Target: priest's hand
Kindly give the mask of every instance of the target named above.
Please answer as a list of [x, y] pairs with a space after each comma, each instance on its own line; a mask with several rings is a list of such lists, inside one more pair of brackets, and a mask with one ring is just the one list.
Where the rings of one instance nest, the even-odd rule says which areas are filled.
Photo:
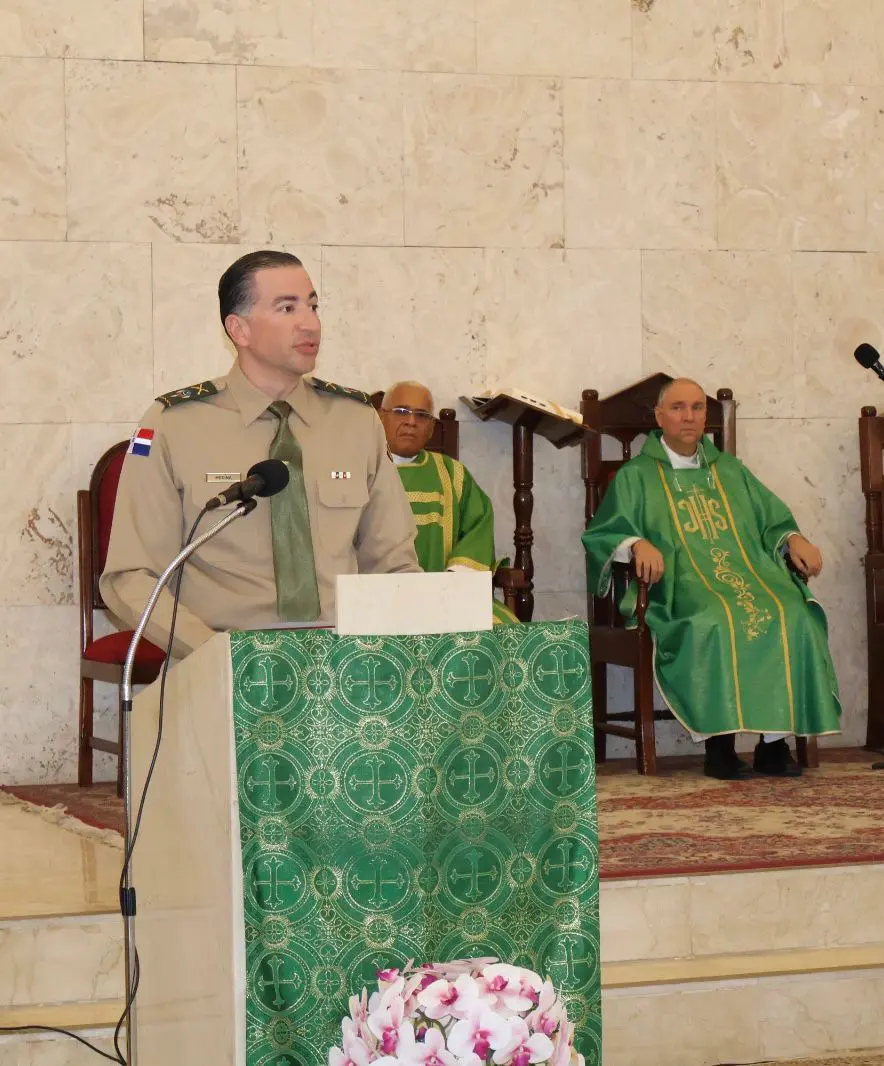
[[662, 553], [647, 540], [641, 539], [633, 543], [632, 550], [634, 563], [637, 575], [649, 584], [653, 584], [661, 579], [664, 571], [664, 561]]
[[823, 564], [821, 551], [799, 534], [793, 534], [788, 541], [788, 550], [791, 561], [801, 573], [808, 577], [815, 577], [821, 572]]

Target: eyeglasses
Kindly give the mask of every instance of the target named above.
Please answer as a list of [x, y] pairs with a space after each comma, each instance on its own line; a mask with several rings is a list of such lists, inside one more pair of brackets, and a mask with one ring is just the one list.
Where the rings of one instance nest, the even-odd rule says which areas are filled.
[[422, 409], [418, 409], [402, 406], [399, 406], [383, 410], [387, 413], [391, 413], [401, 418], [407, 418], [411, 417], [420, 423], [426, 424], [431, 421], [434, 421], [435, 417], [432, 413]]

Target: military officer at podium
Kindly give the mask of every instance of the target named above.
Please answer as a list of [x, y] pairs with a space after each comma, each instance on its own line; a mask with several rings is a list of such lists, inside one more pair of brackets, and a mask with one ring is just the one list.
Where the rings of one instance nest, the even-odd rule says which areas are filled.
[[[205, 544], [184, 567], [173, 654], [183, 657], [221, 630], [258, 628], [286, 621], [334, 620], [337, 574], [418, 572], [413, 513], [387, 449], [384, 430], [366, 394], [309, 377], [316, 363], [321, 335], [317, 296], [307, 271], [295, 256], [277, 251], [257, 251], [239, 259], [224, 272], [218, 286], [221, 321], [238, 354], [228, 375], [165, 394], [149, 409], [134, 434], [122, 469], [101, 592], [110, 609], [129, 626], [135, 626], [158, 577], [181, 547], [182, 541], [206, 501], [243, 477], [254, 463], [269, 457], [285, 460], [291, 476], [288, 486]], [[158, 603], [145, 635], [164, 648], [170, 632], [172, 596], [166, 590]]]

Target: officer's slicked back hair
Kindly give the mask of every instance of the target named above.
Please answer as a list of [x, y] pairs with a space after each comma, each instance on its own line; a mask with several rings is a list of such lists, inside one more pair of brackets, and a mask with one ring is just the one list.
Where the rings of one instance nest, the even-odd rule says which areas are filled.
[[227, 268], [220, 278], [218, 286], [219, 308], [222, 325], [229, 314], [246, 314], [251, 308], [254, 302], [254, 291], [253, 278], [258, 271], [269, 268], [290, 267], [302, 267], [302, 263], [297, 257], [290, 253], [273, 250], [261, 250], [244, 255]]

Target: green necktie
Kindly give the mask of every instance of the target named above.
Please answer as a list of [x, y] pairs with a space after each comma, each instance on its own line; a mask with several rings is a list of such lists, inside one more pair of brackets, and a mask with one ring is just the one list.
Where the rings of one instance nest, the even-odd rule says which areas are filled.
[[268, 409], [280, 422], [269, 452], [269, 458], [283, 460], [288, 467], [290, 478], [288, 486], [270, 498], [273, 557], [277, 595], [277, 610], [281, 619], [291, 621], [312, 621], [319, 617], [320, 607], [301, 449], [289, 426], [288, 418], [292, 408], [288, 402], [280, 400], [271, 404]]

